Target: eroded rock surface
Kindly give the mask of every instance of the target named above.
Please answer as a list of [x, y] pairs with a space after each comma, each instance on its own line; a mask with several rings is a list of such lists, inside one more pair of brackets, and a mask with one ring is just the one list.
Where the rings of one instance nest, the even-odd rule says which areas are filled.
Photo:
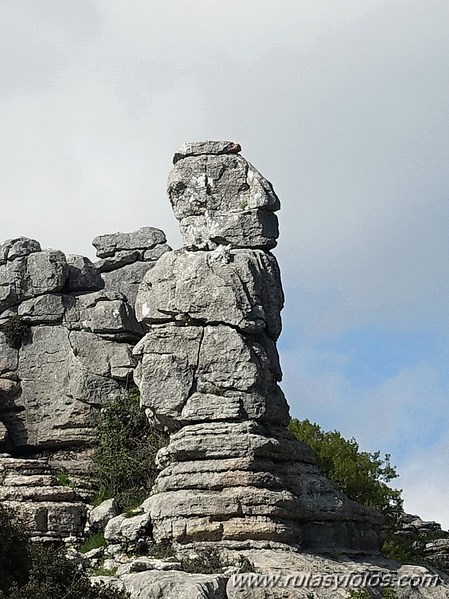
[[267, 546], [274, 542], [319, 550], [376, 551], [378, 538], [372, 527], [379, 516], [346, 498], [334, 484], [319, 474], [311, 449], [292, 438], [286, 429], [289, 419], [288, 406], [279, 385], [282, 375], [275, 343], [281, 331], [280, 312], [284, 303], [278, 264], [269, 250], [276, 244], [278, 199], [272, 187], [239, 153], [241, 147], [231, 142], [202, 142], [183, 145], [175, 154], [174, 167], [169, 177], [168, 194], [184, 238], [184, 249], [166, 253], [145, 276], [136, 298], [136, 317], [150, 329], [133, 350], [139, 364], [134, 372], [149, 419], [172, 432], [169, 445], [159, 451], [157, 461], [161, 470], [151, 496], [143, 506], [151, 516], [154, 540], [189, 544], [202, 542], [221, 543], [228, 547]]
[[153, 267], [160, 257], [172, 249], [167, 245], [165, 234], [159, 229], [151, 227], [144, 227], [132, 233], [117, 233], [98, 236], [93, 240], [93, 244], [97, 251], [97, 255], [100, 259], [96, 264], [97, 271], [101, 274], [105, 290], [123, 293], [130, 305], [134, 306], [138, 288], [143, 279], [146, 272]]

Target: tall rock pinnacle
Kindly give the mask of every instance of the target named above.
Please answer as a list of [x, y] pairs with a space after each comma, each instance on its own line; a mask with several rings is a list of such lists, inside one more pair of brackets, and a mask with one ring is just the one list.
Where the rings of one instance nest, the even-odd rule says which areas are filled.
[[311, 449], [291, 437], [286, 428], [289, 421], [288, 406], [279, 384], [281, 375], [276, 342], [281, 330], [280, 312], [284, 303], [278, 263], [270, 251], [276, 244], [278, 199], [271, 184], [239, 154], [240, 146], [230, 141], [187, 143], [176, 152], [167, 191], [184, 239], [184, 249], [164, 253], [141, 283], [136, 300], [137, 318], [149, 326], [148, 332], [133, 350], [139, 362], [134, 374], [148, 417], [171, 432], [169, 445], [158, 452], [159, 475], [152, 494], [145, 505], [152, 517], [154, 538], [184, 544], [213, 541], [232, 547], [265, 546], [281, 543], [312, 549], [374, 550], [378, 542], [373, 526], [378, 517], [373, 512], [346, 498], [334, 484], [320, 474]]

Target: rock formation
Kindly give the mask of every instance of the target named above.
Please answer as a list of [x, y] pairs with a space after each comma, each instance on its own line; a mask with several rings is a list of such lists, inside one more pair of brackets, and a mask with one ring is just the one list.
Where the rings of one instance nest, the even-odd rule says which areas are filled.
[[[135, 318], [134, 309], [127, 298], [133, 298], [136, 291], [135, 277], [152, 267], [158, 256], [169, 249], [162, 231], [148, 227], [134, 233], [108, 235], [97, 238], [95, 244], [102, 259], [98, 267], [87, 258], [75, 255], [66, 256], [60, 251], [42, 250], [38, 241], [21, 237], [0, 244], [0, 451], [7, 451], [16, 456], [47, 457], [47, 462], [37, 461], [29, 478], [19, 472], [20, 484], [9, 478], [3, 483], [0, 498], [20, 504], [20, 494], [30, 516], [28, 520], [40, 523], [40, 536], [55, 537], [42, 515], [51, 501], [62, 501], [64, 506], [57, 512], [69, 518], [65, 533], [72, 527], [72, 534], [78, 534], [84, 508], [67, 505], [69, 494], [72, 501], [79, 502], [72, 491], [56, 489], [55, 471], [68, 471], [72, 481], [84, 484], [90, 444], [94, 438], [100, 409], [112, 399], [126, 395], [135, 362], [132, 353], [133, 346], [142, 336], [145, 329]], [[11, 459], [0, 457], [0, 469], [10, 469]], [[113, 288], [109, 275], [118, 275], [117, 289]], [[70, 519], [70, 514], [79, 508], [78, 517]], [[30, 461], [25, 470], [33, 469]]]
[[138, 288], [147, 270], [152, 267], [161, 255], [171, 249], [166, 243], [166, 236], [161, 230], [151, 227], [144, 227], [132, 233], [117, 233], [98, 236], [92, 242], [97, 251], [97, 256], [101, 259], [95, 264], [97, 272], [101, 273], [101, 277], [104, 283], [104, 290], [123, 293], [130, 305], [134, 306]]
[[184, 249], [165, 253], [145, 276], [137, 294], [136, 315], [150, 329], [133, 350], [139, 362], [134, 374], [148, 417], [171, 432], [170, 444], [158, 452], [158, 463], [161, 471], [145, 508], [151, 515], [154, 539], [181, 543], [218, 542], [229, 547], [268, 546], [281, 542], [310, 549], [376, 550], [378, 541], [372, 525], [379, 519], [373, 512], [348, 499], [318, 471], [310, 448], [292, 438], [285, 428], [289, 420], [288, 406], [279, 385], [281, 374], [276, 344], [281, 328], [280, 316], [283, 300], [278, 264], [270, 251], [276, 244], [278, 199], [272, 187], [239, 153], [241, 147], [231, 142], [188, 143], [176, 152], [167, 192], [184, 239]]

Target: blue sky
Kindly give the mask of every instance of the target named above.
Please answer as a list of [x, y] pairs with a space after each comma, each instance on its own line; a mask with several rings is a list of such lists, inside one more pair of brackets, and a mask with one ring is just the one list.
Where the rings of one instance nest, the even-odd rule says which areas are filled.
[[2, 125], [0, 196], [0, 239], [26, 234], [44, 245], [95, 257], [90, 242], [98, 234], [152, 225], [165, 230], [173, 247], [180, 246], [180, 237], [164, 191], [174, 149], [187, 140], [228, 139], [241, 143], [244, 155], [273, 183], [282, 203], [279, 245], [275, 252], [281, 266], [286, 295], [283, 334], [279, 344], [284, 372], [283, 386], [294, 414], [356, 438], [363, 449], [390, 454], [401, 475], [397, 486], [404, 488], [406, 509], [449, 526], [447, 499], [449, 488], [449, 425], [448, 421], [449, 293], [449, 6], [446, 0], [151, 0], [18, 0], [0, 3], [0, 114]]

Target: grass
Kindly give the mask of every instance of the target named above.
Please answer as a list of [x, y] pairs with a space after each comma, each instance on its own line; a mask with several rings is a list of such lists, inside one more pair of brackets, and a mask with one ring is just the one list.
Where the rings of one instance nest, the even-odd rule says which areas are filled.
[[92, 550], [97, 548], [104, 547], [108, 544], [104, 537], [103, 533], [94, 533], [86, 539], [82, 545], [78, 549], [80, 553], [86, 553]]

